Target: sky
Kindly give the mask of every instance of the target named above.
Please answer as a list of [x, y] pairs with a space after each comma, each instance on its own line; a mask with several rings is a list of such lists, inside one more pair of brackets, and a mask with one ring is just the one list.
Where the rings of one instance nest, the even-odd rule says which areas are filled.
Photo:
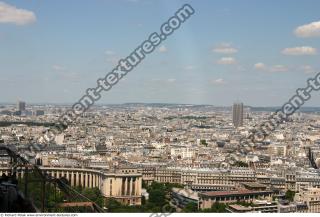
[[[235, 100], [251, 106], [281, 106], [293, 96], [297, 88], [305, 87], [307, 79], [314, 76], [320, 69], [320, 16], [319, 12], [320, 0], [267, 0], [196, 0], [192, 1], [172, 0], [57, 0], [0, 1], [0, 102], [15, 102], [20, 99], [30, 103], [73, 103], [82, 97], [88, 87], [96, 87], [96, 79], [103, 77], [115, 67], [119, 59], [126, 57], [152, 33], [159, 30], [162, 23], [166, 21], [184, 4], [188, 3], [194, 8], [195, 14], [190, 18], [132, 71], [108, 92], [104, 92], [99, 104], [107, 104], [134, 102], [159, 103], [207, 104], [221, 106], [230, 106]], [[305, 106], [320, 106], [320, 92], [312, 92], [312, 97]]]

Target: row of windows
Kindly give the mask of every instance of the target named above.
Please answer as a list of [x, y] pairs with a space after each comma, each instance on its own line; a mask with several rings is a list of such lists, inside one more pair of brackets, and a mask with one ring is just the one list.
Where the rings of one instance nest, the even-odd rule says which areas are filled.
[[122, 170], [122, 173], [134, 173], [136, 171], [134, 170]]

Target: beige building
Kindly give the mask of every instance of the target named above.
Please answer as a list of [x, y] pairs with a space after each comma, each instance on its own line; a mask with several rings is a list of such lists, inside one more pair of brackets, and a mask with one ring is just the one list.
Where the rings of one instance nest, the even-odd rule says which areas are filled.
[[268, 147], [268, 149], [269, 155], [274, 156], [280, 156], [285, 157], [287, 154], [287, 146], [284, 144], [273, 144]]
[[273, 193], [272, 191], [260, 191], [242, 190], [239, 190], [235, 191], [217, 191], [205, 192], [199, 193], [199, 208], [202, 209], [210, 209], [214, 203], [218, 202], [219, 203], [223, 203], [227, 204], [231, 203], [235, 203], [238, 201], [242, 201], [250, 203], [251, 202], [258, 199], [266, 200], [270, 201], [272, 197]]
[[141, 205], [141, 197], [142, 179], [142, 175], [136, 171], [138, 169], [133, 169], [127, 168], [129, 169], [120, 169], [112, 173], [108, 173], [103, 175], [103, 180], [102, 185], [100, 189], [103, 195], [107, 198], [114, 198], [120, 202], [124, 204], [131, 205]]
[[[106, 199], [113, 198], [120, 202], [124, 204], [131, 205], [141, 205], [142, 174], [137, 171], [137, 169], [127, 168], [119, 169], [111, 171], [105, 171], [87, 168], [49, 167], [40, 167], [40, 169], [48, 174], [52, 177], [59, 178], [65, 177], [71, 186], [80, 186], [86, 188], [99, 188], [102, 194]], [[18, 171], [17, 172], [18, 178], [24, 178], [24, 170]], [[0, 168], [1, 173], [9, 174], [9, 168]]]
[[301, 190], [297, 195], [296, 193], [295, 200], [307, 204], [309, 213], [319, 213], [320, 211], [320, 188], [304, 188], [306, 189], [301, 189]]
[[189, 185], [193, 190], [203, 191], [220, 190], [233, 190], [243, 182], [256, 182], [256, 178], [255, 174], [252, 170], [246, 169], [233, 170], [223, 171], [215, 169], [192, 169], [170, 168], [163, 167], [157, 168], [153, 167], [147, 167], [142, 170], [143, 180], [149, 184], [153, 181], [164, 183], [173, 183], [185, 185]]
[[248, 168], [236, 168], [229, 170], [225, 170], [202, 168], [197, 168], [193, 169], [174, 167], [161, 167], [149, 166], [139, 170], [143, 175], [143, 179], [147, 184], [151, 184], [154, 181], [162, 183], [173, 183], [187, 185], [193, 190], [198, 191], [229, 191], [234, 190], [242, 184], [240, 183], [255, 183], [255, 182], [283, 191], [291, 190], [296, 192], [300, 191], [301, 188], [320, 187], [320, 179], [317, 174], [311, 173], [297, 172], [293, 170], [282, 170], [271, 172], [266, 169], [253, 170]]

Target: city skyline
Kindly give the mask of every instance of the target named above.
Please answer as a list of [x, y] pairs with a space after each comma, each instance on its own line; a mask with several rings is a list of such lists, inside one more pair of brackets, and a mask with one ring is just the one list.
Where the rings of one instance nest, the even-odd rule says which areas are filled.
[[319, 0], [271, 0], [267, 1], [247, 0], [68, 0], [44, 1], [0, 0], [0, 213], [13, 213], [10, 217], [23, 215], [14, 213], [71, 213], [72, 217], [92, 213], [104, 213], [112, 216], [116, 213], [137, 214], [150, 217], [168, 216], [186, 213], [210, 215], [214, 213], [301, 213], [320, 213], [320, 63], [320, 31]]

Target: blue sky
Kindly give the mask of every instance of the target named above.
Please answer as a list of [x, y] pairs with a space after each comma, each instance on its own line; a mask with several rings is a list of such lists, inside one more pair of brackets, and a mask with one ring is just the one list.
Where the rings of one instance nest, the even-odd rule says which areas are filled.
[[[159, 31], [161, 24], [174, 14], [183, 4], [188, 3], [196, 10], [195, 14], [188, 20], [156, 50], [112, 89], [104, 93], [100, 103], [149, 102], [206, 104], [230, 106], [234, 101], [243, 101], [246, 105], [257, 106], [280, 106], [292, 96], [297, 88], [306, 86], [306, 80], [320, 70], [319, 58], [320, 48], [320, 1], [314, 0], [271, 0], [267, 1], [239, 0], [203, 0], [189, 1], [167, 0], [56, 0], [0, 1], [0, 27], [0, 102], [14, 102], [20, 99], [32, 103], [50, 102], [55, 103], [72, 103], [77, 101], [84, 93], [87, 88], [96, 86], [96, 80], [106, 74], [116, 65], [116, 61], [127, 56], [154, 31]], [[307, 106], [319, 106], [320, 92], [314, 92]]]

